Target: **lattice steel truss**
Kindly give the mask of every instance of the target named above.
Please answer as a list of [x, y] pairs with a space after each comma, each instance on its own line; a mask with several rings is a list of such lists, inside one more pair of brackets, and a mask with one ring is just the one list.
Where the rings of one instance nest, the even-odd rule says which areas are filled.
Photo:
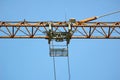
[[51, 34], [53, 33], [49, 33], [50, 31], [50, 27], [52, 28], [52, 32], [69, 32], [70, 36], [70, 39], [120, 39], [120, 22], [95, 22], [81, 23], [78, 21], [74, 22], [76, 23], [66, 22], [29, 22], [25, 21], [21, 22], [2, 22], [1, 20], [0, 25], [0, 38], [35, 38], [44, 39], [48, 39], [51, 37], [47, 35], [49, 34], [47, 33]]

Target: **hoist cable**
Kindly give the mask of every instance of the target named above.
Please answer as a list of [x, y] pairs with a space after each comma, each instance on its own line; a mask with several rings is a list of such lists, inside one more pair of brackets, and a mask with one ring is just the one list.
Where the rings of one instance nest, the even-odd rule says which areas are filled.
[[53, 54], [53, 60], [54, 72], [54, 80], [56, 80], [56, 69], [55, 58]]
[[[70, 67], [69, 55], [68, 53], [67, 59], [68, 69], [68, 77], [69, 75], [68, 80], [72, 80], [71, 79]], [[67, 45], [67, 53], [68, 51], [68, 43]]]
[[118, 11], [117, 11], [106, 14], [99, 16], [97, 16], [97, 18], [101, 18], [107, 16], [118, 13], [120, 12], [120, 10]]
[[[55, 54], [53, 50], [53, 61], [54, 73], [54, 80], [56, 80], [56, 68], [55, 57], [54, 58]], [[54, 48], [53, 44], [53, 40], [52, 43], [52, 48]]]

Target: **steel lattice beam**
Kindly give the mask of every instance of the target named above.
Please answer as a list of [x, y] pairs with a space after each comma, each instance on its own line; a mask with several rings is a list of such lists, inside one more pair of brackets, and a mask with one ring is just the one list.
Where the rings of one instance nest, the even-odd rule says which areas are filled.
[[64, 22], [29, 22], [25, 21], [21, 22], [9, 22], [11, 21], [2, 22], [1, 20], [0, 25], [0, 38], [35, 38], [46, 39], [50, 39], [48, 38], [50, 37], [45, 34], [49, 32], [49, 25], [50, 23], [53, 31], [54, 32], [68, 32], [69, 30], [69, 26], [68, 28], [69, 24], [71, 28], [71, 35], [72, 33], [71, 39], [120, 39], [120, 22], [95, 22], [81, 23], [78, 21], [74, 22], [76, 23]]

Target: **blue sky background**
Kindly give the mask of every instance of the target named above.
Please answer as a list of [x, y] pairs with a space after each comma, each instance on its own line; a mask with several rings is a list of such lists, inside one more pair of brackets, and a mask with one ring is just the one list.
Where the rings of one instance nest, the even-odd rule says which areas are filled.
[[[68, 21], [69, 18], [75, 18], [78, 20], [93, 16], [98, 16], [103, 14], [106, 13], [118, 10], [120, 10], [120, 0], [0, 0], [0, 20], [5, 21], [16, 21], [27, 19], [25, 20], [32, 21], [65, 21], [65, 13]], [[54, 80], [53, 75], [53, 66], [52, 59], [49, 55], [49, 49], [47, 40], [42, 39], [0, 39], [0, 80]], [[108, 40], [109, 39], [89, 40], [82, 39], [80, 40], [71, 40], [69, 47], [70, 60], [71, 72], [71, 80], [120, 80], [120, 40], [114, 40], [116, 39]], [[67, 67], [67, 59], [65, 58], [56, 58], [57, 74], [57, 80], [68, 80]], [[120, 21], [120, 13], [117, 14], [109, 16], [96, 20], [97, 21]]]

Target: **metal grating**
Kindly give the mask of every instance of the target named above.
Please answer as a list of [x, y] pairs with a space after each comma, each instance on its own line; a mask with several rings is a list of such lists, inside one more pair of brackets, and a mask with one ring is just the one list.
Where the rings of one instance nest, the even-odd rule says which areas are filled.
[[53, 57], [53, 56], [56, 57], [67, 57], [68, 55], [68, 49], [66, 48], [51, 48], [50, 51], [50, 56]]

